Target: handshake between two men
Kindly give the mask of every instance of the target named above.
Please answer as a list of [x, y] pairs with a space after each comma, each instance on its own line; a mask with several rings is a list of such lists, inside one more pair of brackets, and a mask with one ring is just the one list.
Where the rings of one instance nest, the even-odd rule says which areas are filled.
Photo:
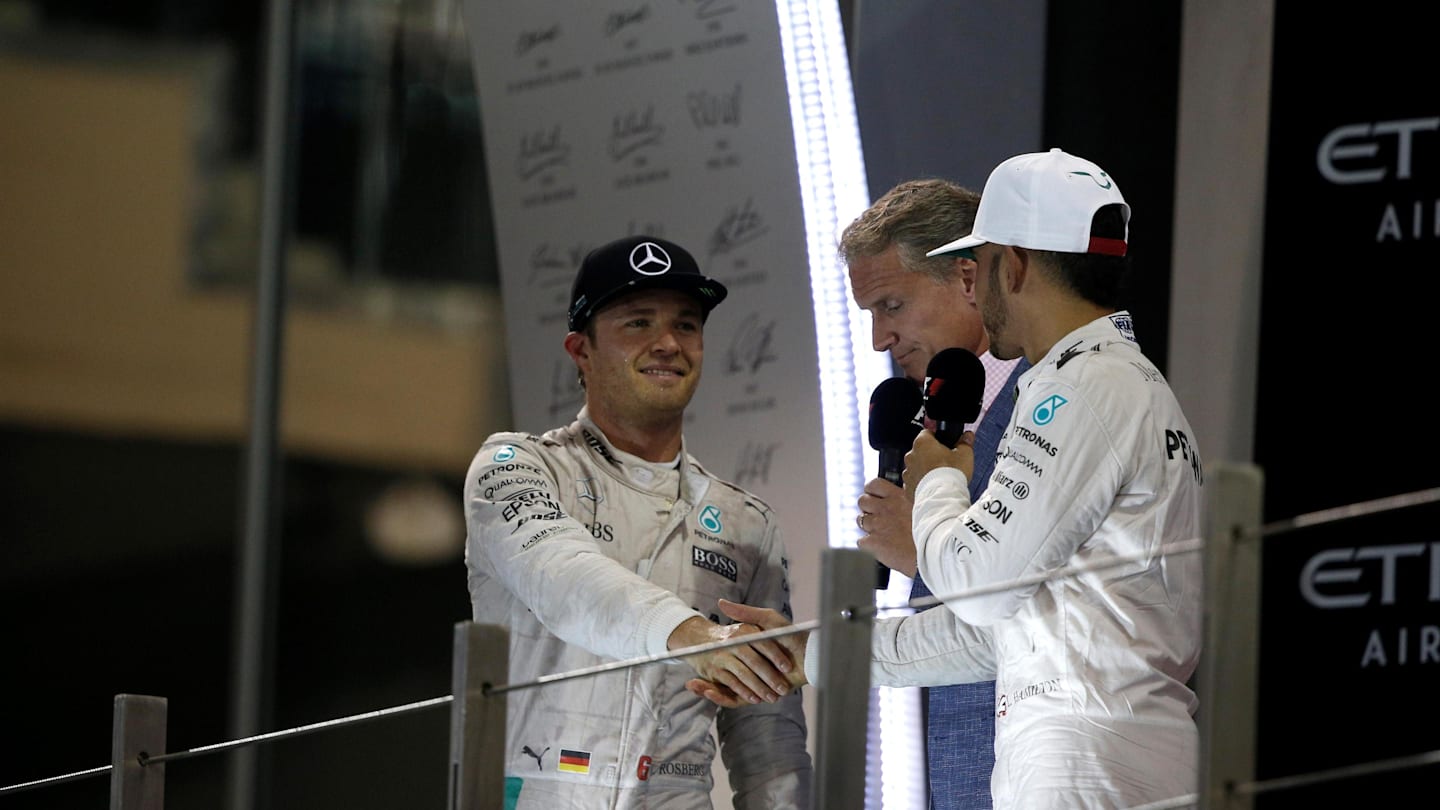
[[[968, 477], [973, 471], [973, 432], [964, 432], [953, 449], [942, 443], [930, 429], [918, 434], [910, 451], [905, 455], [904, 489], [878, 477], [868, 483], [860, 500], [861, 529], [868, 534], [859, 544], [882, 562], [913, 577], [915, 572], [915, 552], [911, 531], [911, 493], [928, 472], [944, 465], [961, 470]], [[770, 702], [809, 682], [804, 669], [808, 632], [799, 632], [724, 650], [733, 654], [727, 656], [701, 655], [685, 657], [701, 676], [687, 681], [687, 690], [726, 709], [759, 702]], [[720, 600], [719, 610], [738, 623], [721, 628], [729, 639], [785, 627], [791, 622], [776, 610]]]

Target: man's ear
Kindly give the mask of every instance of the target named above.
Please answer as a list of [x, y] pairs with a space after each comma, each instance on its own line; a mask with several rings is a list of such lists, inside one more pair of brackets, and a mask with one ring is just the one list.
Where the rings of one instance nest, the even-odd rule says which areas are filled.
[[972, 259], [957, 257], [955, 258], [956, 266], [956, 271], [960, 280], [962, 294], [971, 305], [976, 304], [974, 295], [976, 275], [978, 271], [978, 263]]
[[1004, 264], [1008, 271], [1008, 275], [1003, 282], [1010, 293], [1018, 293], [1024, 287], [1029, 275], [1029, 266], [1031, 259], [1029, 252], [1024, 248], [1007, 245], [1004, 249], [1012, 254], [1012, 260]]
[[563, 343], [565, 350], [575, 363], [578, 369], [583, 373], [588, 365], [590, 346], [588, 338], [584, 332], [571, 332], [567, 333]]

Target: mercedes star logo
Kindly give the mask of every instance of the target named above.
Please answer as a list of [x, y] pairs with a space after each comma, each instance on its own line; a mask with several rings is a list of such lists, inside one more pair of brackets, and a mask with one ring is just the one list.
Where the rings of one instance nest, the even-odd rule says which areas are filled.
[[631, 266], [635, 271], [645, 275], [661, 275], [667, 272], [672, 266], [671, 258], [665, 250], [654, 242], [645, 241], [633, 248], [629, 257]]

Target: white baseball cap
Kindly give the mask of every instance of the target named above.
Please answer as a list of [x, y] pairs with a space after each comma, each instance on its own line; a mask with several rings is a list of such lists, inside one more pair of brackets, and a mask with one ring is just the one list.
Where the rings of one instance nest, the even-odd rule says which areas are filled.
[[[1112, 178], [1095, 164], [1055, 148], [1047, 152], [1026, 153], [1005, 160], [992, 171], [983, 189], [972, 233], [928, 252], [927, 256], [957, 253], [987, 242], [1039, 250], [1124, 256], [1127, 248], [1129, 208]], [[1092, 220], [1097, 210], [1110, 203], [1123, 206], [1126, 239], [1091, 237]]]

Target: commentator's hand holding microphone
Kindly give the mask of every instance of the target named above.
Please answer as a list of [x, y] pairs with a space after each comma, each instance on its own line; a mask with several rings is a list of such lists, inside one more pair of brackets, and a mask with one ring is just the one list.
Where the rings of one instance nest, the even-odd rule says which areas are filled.
[[924, 427], [918, 420], [923, 404], [923, 393], [914, 382], [904, 377], [894, 377], [881, 382], [872, 393], [869, 409], [869, 442], [872, 448], [879, 451], [879, 476], [901, 487], [905, 455], [910, 449], [916, 436]]
[[[875, 389], [870, 397], [868, 435], [870, 446], [879, 452], [879, 476], [897, 486], [902, 487], [905, 454], [911, 449], [915, 436], [924, 428], [919, 419], [923, 403], [922, 391], [914, 382], [904, 377], [894, 377], [882, 381]], [[890, 568], [877, 561], [877, 589], [888, 589]], [[860, 527], [864, 531], [863, 522]]]

